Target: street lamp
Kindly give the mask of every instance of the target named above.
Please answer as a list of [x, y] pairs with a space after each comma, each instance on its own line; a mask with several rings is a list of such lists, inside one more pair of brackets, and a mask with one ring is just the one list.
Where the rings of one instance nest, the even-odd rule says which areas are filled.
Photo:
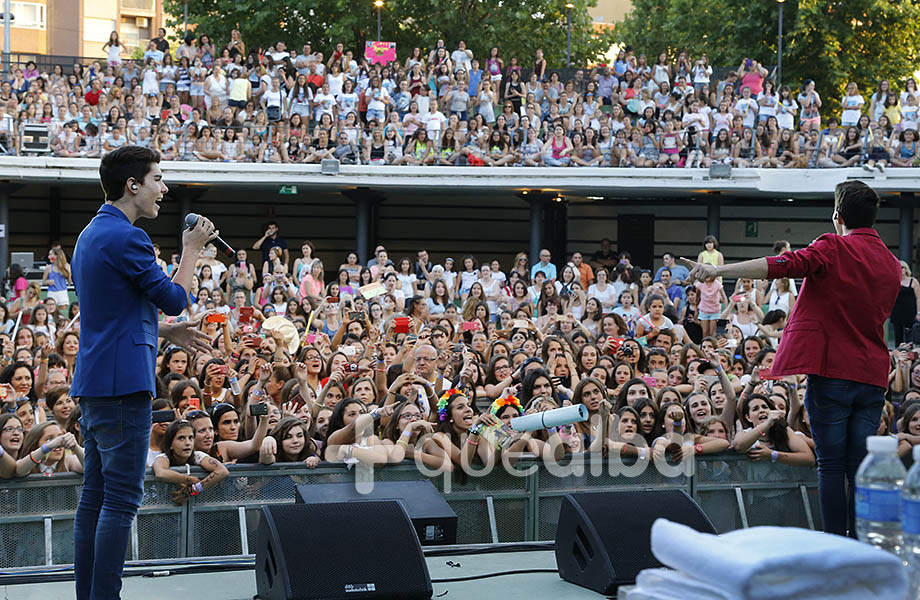
[[572, 31], [571, 16], [571, 11], [574, 7], [573, 3], [566, 3], [567, 33], [567, 66], [570, 67], [572, 66], [571, 57], [571, 35]]
[[381, 41], [381, 11], [384, 5], [384, 0], [374, 0], [374, 6], [376, 7], [377, 15], [377, 41]]
[[776, 85], [777, 90], [780, 86], [782, 69], [782, 53], [783, 31], [783, 9], [785, 0], [776, 0], [779, 5], [778, 30], [778, 58], [777, 62]]

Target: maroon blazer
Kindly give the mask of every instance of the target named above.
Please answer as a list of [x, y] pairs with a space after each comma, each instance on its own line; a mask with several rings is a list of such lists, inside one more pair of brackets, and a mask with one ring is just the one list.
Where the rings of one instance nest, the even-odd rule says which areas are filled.
[[825, 234], [803, 249], [768, 258], [768, 278], [806, 278], [788, 320], [771, 371], [777, 375], [810, 374], [864, 383], [887, 388], [890, 366], [888, 349], [884, 336], [884, 323], [891, 313], [900, 287], [900, 264], [873, 228], [857, 228], [847, 235]]

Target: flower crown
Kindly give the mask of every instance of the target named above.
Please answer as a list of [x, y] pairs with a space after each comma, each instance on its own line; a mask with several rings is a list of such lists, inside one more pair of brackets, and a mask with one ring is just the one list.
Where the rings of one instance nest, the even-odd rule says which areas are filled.
[[512, 395], [506, 396], [508, 397], [496, 399], [490, 406], [490, 413], [497, 416], [498, 413], [506, 406], [512, 406], [517, 410], [519, 414], [523, 414], [523, 409], [519, 399]]
[[447, 408], [451, 397], [455, 395], [464, 395], [463, 391], [457, 388], [451, 388], [442, 394], [439, 399], [437, 405], [439, 421], [447, 421], [448, 419]]

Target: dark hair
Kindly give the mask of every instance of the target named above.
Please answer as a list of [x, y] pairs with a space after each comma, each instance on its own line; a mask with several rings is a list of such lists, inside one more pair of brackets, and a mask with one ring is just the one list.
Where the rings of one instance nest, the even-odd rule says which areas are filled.
[[627, 397], [628, 391], [632, 386], [637, 385], [645, 388], [648, 398], [652, 399], [656, 398], [650, 387], [642, 378], [634, 377], [623, 384], [617, 397], [615, 408], [615, 410], [618, 410], [625, 406], [628, 406]]
[[337, 403], [333, 410], [329, 423], [326, 436], [327, 440], [333, 433], [345, 427], [344, 418], [345, 411], [347, 407], [356, 404], [365, 407], [365, 404], [360, 400], [348, 397], [347, 396]]
[[[773, 444], [776, 451], [790, 452], [787, 428], [787, 422], [785, 418], [780, 418], [770, 426], [767, 437]], [[748, 396], [743, 396], [737, 412], [742, 424], [746, 427], [755, 427], [748, 416], [749, 405], [755, 400], [763, 400], [771, 411], [776, 408], [772, 400], [768, 397], [762, 394], [755, 394]]]
[[[214, 442], [215, 444], [220, 441], [229, 441], [219, 438], [219, 430], [218, 426], [222, 417], [229, 412], [235, 412], [239, 418], [239, 414], [235, 408], [235, 407], [227, 403], [220, 403], [215, 406], [211, 415], [212, 426], [214, 427]], [[238, 440], [228, 440], [230, 441], [238, 441], [242, 431], [242, 426], [238, 430]]]
[[299, 456], [295, 457], [298, 462], [316, 454], [316, 445], [310, 434], [309, 429], [298, 417], [283, 417], [269, 434], [275, 439], [277, 444], [276, 449], [276, 456], [283, 456], [282, 443], [289, 431], [294, 428], [299, 426], [304, 430], [305, 442], [304, 447]]
[[785, 248], [791, 244], [786, 240], [777, 240], [773, 246], [773, 250], [774, 254], [777, 254]]
[[178, 408], [183, 398], [183, 393], [186, 388], [191, 387], [196, 393], [199, 398], [202, 396], [201, 391], [197, 384], [190, 379], [184, 379], [175, 385], [169, 395], [169, 398], [174, 408]]
[[876, 192], [869, 186], [862, 181], [852, 180], [838, 184], [835, 189], [835, 213], [842, 218], [844, 225], [848, 229], [864, 228], [873, 226], [876, 218], [880, 200]]
[[[169, 466], [178, 466], [174, 461], [174, 457], [171, 445], [178, 432], [183, 428], [191, 429], [194, 436], [194, 429], [190, 421], [185, 419], [172, 421], [167, 427], [162, 440], [160, 449], [169, 461]], [[196, 465], [194, 446], [187, 464], [192, 465]]]
[[151, 169], [151, 164], [160, 162], [160, 154], [156, 151], [142, 146], [124, 146], [104, 156], [101, 161], [99, 169], [101, 185], [104, 191], [106, 201], [112, 202], [121, 198], [128, 179], [133, 179], [141, 185]]
[[26, 369], [32, 382], [29, 392], [27, 396], [33, 407], [36, 405], [38, 398], [36, 393], [34, 377], [32, 368], [28, 363], [21, 361], [17, 361], [4, 368], [0, 373], [0, 383], [10, 384], [14, 376], [16, 371], [22, 368]]

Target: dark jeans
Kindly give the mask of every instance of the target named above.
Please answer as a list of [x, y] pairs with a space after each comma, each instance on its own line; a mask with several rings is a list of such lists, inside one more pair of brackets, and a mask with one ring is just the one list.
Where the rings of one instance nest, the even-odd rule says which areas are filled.
[[150, 393], [143, 392], [126, 396], [102, 398], [84, 397], [80, 400], [81, 415], [80, 422], [84, 443], [84, 482], [74, 524], [76, 600], [119, 600], [122, 585], [121, 580], [131, 525], [143, 498], [143, 484], [152, 418]]
[[866, 437], [877, 434], [886, 391], [881, 387], [845, 380], [808, 375], [806, 396], [804, 401], [808, 414], [816, 452], [818, 468], [819, 497], [825, 532], [856, 538], [854, 501], [856, 472], [866, 453]]

